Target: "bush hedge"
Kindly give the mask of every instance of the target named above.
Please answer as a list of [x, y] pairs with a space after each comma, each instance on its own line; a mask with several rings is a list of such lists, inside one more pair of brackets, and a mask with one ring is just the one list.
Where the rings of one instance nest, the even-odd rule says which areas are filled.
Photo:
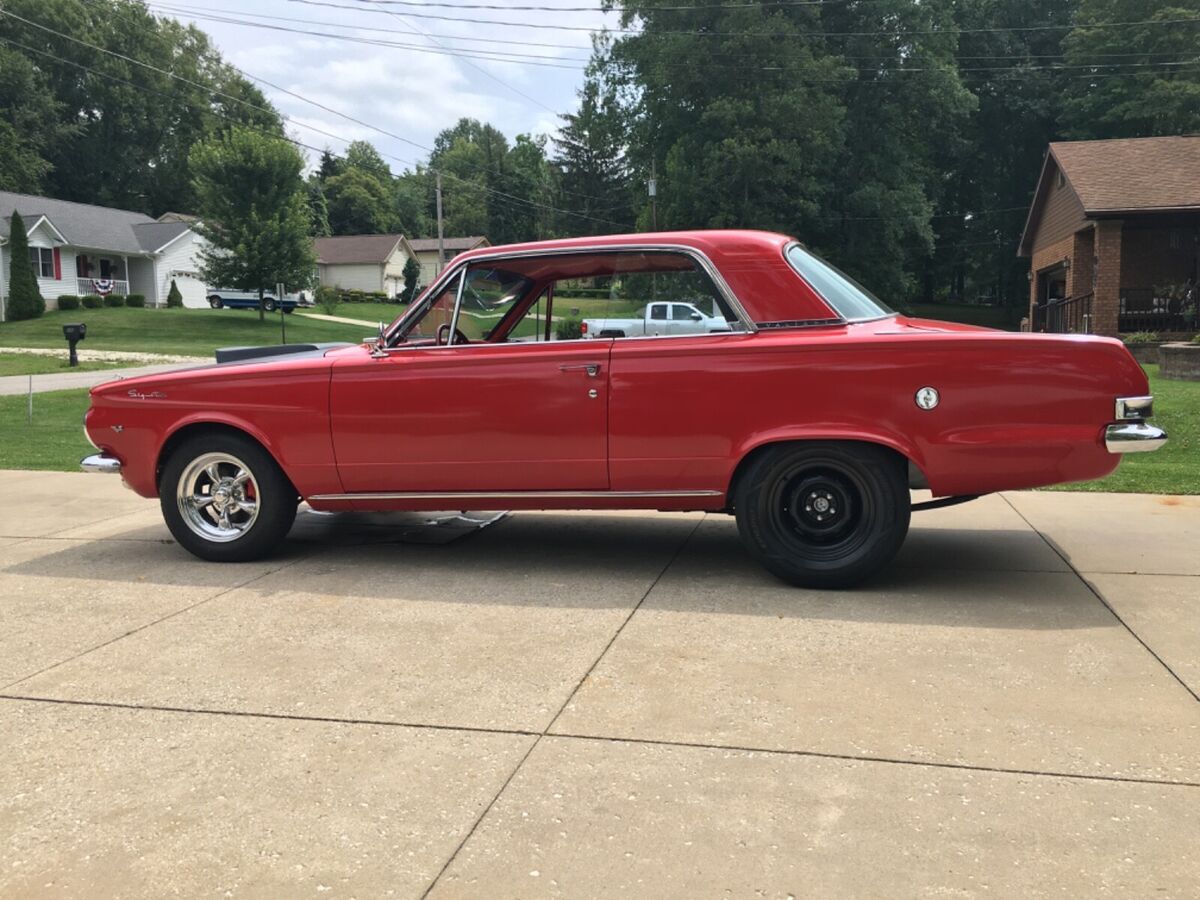
[[129, 294], [124, 299], [124, 304], [126, 307], [137, 308], [141, 308], [145, 307], [146, 299], [144, 295], [140, 294]]
[[73, 295], [63, 295], [58, 298], [57, 302], [59, 310], [67, 311], [78, 310], [81, 305], [81, 298]]
[[182, 294], [177, 285], [175, 279], [172, 279], [170, 288], [167, 299], [167, 308], [178, 308], [183, 306], [183, 299]]
[[104, 306], [104, 300], [100, 295], [90, 294], [81, 297], [81, 302], [83, 307], [89, 309], [97, 309]]

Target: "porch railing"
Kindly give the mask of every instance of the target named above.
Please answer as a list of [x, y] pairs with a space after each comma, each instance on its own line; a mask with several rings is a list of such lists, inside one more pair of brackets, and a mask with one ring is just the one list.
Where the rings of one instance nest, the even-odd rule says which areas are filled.
[[1144, 331], [1165, 332], [1176, 332], [1194, 329], [1194, 298], [1165, 297], [1153, 288], [1120, 288], [1119, 331], [1125, 333]]
[[1088, 334], [1092, 332], [1092, 316], [1093, 294], [1089, 293], [1078, 296], [1049, 301], [1046, 305], [1035, 308], [1034, 331], [1070, 334]]
[[92, 294], [99, 294], [103, 292], [106, 286], [110, 286], [106, 292], [123, 296], [128, 295], [129, 289], [128, 280], [123, 280], [96, 278], [77, 278], [77, 294], [81, 296]]

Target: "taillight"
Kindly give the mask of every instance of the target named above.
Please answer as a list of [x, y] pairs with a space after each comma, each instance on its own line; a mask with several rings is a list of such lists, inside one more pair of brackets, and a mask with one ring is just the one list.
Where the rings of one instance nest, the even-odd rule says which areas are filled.
[[588, 328], [586, 320], [581, 322], [581, 334], [588, 334]]

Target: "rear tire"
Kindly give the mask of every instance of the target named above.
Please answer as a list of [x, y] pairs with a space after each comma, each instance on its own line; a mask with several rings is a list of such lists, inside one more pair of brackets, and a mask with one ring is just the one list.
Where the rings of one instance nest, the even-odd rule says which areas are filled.
[[196, 556], [209, 561], [236, 562], [260, 559], [276, 550], [293, 524], [298, 503], [296, 490], [268, 452], [247, 436], [228, 433], [208, 433], [188, 438], [173, 452], [163, 468], [159, 489], [160, 504], [167, 526], [179, 544]]
[[266, 312], [274, 312], [276, 308], [276, 303], [273, 299], [267, 298], [264, 302], [264, 308]]
[[214, 296], [207, 299], [209, 303], [211, 308], [219, 310], [223, 308], [223, 300], [219, 297]]
[[906, 465], [892, 452], [871, 444], [814, 441], [788, 444], [769, 449], [751, 461], [740, 482], [735, 500], [738, 531], [749, 553], [777, 577], [793, 585], [814, 588], [841, 588], [853, 586], [879, 571], [895, 557], [907, 534], [912, 506], [907, 488]]

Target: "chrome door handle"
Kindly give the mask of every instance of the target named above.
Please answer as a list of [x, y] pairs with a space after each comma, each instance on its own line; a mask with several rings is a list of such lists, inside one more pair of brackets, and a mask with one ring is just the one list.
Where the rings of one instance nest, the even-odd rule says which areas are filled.
[[560, 366], [560, 370], [564, 372], [575, 371], [585, 371], [588, 377], [596, 378], [602, 369], [599, 363], [587, 363], [585, 364], [565, 364]]

